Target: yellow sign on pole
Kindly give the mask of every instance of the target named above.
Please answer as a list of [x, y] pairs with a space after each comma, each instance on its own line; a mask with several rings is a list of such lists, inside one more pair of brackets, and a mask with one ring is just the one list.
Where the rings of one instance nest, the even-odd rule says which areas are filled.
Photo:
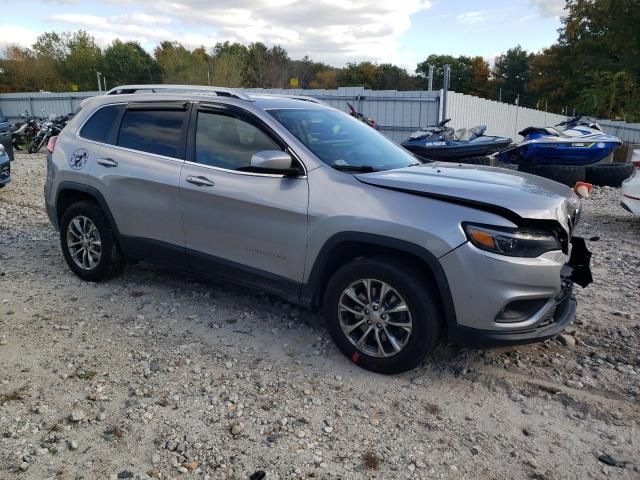
[[78, 90], [78, 85], [76, 84], [72, 84], [71, 86], [71, 90], [75, 92], [79, 91]]
[[290, 78], [290, 87], [294, 88], [298, 87], [299, 81], [298, 83], [298, 78]]

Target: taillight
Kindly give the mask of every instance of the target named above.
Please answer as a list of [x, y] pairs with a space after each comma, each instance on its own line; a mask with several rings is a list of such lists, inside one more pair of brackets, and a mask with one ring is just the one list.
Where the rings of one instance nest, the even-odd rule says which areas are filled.
[[631, 159], [631, 161], [636, 169], [640, 169], [640, 149], [636, 149], [635, 151], [634, 149]]
[[54, 150], [56, 145], [57, 139], [59, 137], [55, 136], [51, 136], [49, 140], [47, 145], [47, 149], [49, 153], [53, 153]]

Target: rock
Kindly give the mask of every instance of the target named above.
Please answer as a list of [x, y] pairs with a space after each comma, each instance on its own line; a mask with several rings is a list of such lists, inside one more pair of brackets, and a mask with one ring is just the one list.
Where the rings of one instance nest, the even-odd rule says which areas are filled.
[[193, 461], [194, 462], [188, 462], [183, 464], [183, 466], [188, 470], [192, 470], [190, 471], [197, 469], [199, 465], [197, 462]]
[[609, 454], [604, 453], [600, 455], [599, 454], [598, 459], [599, 461], [607, 465], [620, 468], [625, 468], [627, 462], [626, 461], [622, 461], [616, 458]]
[[73, 410], [69, 416], [69, 420], [72, 422], [76, 423], [82, 421], [85, 417], [85, 413], [81, 410]]
[[477, 456], [480, 452], [480, 448], [477, 446], [472, 446], [470, 449], [471, 454], [475, 456], [476, 454]]
[[117, 478], [120, 479], [132, 478], [134, 477], [134, 473], [125, 469], [117, 474]]
[[176, 441], [172, 440], [168, 440], [165, 445], [165, 448], [170, 451], [175, 451], [177, 447], [178, 443]]
[[185, 443], [183, 442], [179, 442], [181, 443], [178, 443], [175, 449], [178, 453], [183, 454], [186, 452], [187, 448]]
[[571, 388], [578, 389], [582, 389], [584, 386], [582, 382], [573, 380], [566, 380], [565, 383], [565, 385]]
[[239, 435], [240, 434], [244, 431], [244, 426], [243, 424], [239, 422], [234, 422], [236, 423], [233, 423], [230, 429], [231, 434], [235, 436]]
[[576, 341], [574, 337], [570, 335], [566, 334], [558, 334], [558, 339], [563, 345], [568, 346], [574, 346], [576, 345]]
[[306, 436], [306, 432], [303, 430], [297, 430], [295, 433], [295, 435], [299, 438], [304, 438]]
[[22, 462], [19, 467], [22, 472], [27, 471], [29, 467], [29, 464], [26, 462]]
[[69, 449], [72, 450], [77, 450], [79, 447], [77, 441], [73, 440], [69, 440], [68, 443]]

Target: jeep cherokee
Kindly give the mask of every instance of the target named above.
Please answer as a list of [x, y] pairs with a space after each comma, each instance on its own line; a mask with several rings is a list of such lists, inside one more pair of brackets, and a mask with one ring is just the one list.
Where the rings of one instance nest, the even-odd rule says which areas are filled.
[[62, 251], [71, 270], [83, 280], [102, 281], [120, 272], [126, 263], [141, 260], [165, 263], [270, 291], [300, 305], [322, 310], [330, 333], [337, 346], [354, 364], [386, 374], [413, 369], [445, 333], [453, 343], [479, 346], [534, 342], [556, 335], [574, 318], [576, 303], [572, 295], [573, 282], [585, 286], [590, 280], [589, 253], [583, 240], [571, 236], [580, 212], [580, 203], [569, 187], [517, 171], [478, 166], [425, 162], [347, 114], [307, 98], [244, 93], [229, 89], [170, 86], [124, 86], [89, 100], [50, 146], [45, 196], [50, 221], [59, 229]]

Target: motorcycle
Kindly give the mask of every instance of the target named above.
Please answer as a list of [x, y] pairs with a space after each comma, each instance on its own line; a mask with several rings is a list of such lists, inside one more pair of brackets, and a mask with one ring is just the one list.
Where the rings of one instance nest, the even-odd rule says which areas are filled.
[[32, 116], [25, 112], [26, 113], [21, 115], [24, 121], [16, 123], [13, 127], [11, 133], [11, 139], [14, 149], [19, 151], [26, 150], [30, 147], [34, 139], [41, 127], [42, 119], [34, 116]]
[[596, 121], [588, 117], [577, 116], [559, 123], [554, 127], [564, 127], [564, 131], [553, 127], [528, 127], [518, 133], [523, 137], [523, 141], [501, 152], [499, 157], [503, 162], [525, 165], [569, 165], [580, 166], [595, 163], [608, 156], [617, 147], [622, 145], [622, 141], [617, 137], [605, 134]]
[[349, 114], [353, 117], [365, 123], [371, 127], [375, 129], [378, 129], [378, 125], [374, 119], [369, 117], [365, 117], [362, 113], [358, 112], [348, 101], [347, 105], [349, 109]]
[[409, 138], [400, 145], [415, 154], [426, 159], [446, 161], [455, 161], [459, 159], [488, 156], [503, 149], [512, 143], [512, 138], [484, 135], [487, 126], [481, 125], [468, 129], [455, 130], [447, 125], [452, 119], [445, 119], [437, 125], [425, 127], [411, 134]]
[[51, 114], [47, 121], [43, 122], [28, 149], [29, 153], [36, 153], [41, 149], [44, 144], [45, 146], [51, 137], [59, 135], [68, 122], [71, 115], [63, 116], [59, 117], [55, 114]]

